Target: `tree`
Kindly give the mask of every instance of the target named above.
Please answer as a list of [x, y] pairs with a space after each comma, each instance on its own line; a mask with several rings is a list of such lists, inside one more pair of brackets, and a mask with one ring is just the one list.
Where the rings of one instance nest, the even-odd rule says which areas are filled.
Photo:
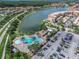
[[33, 44], [27, 48], [31, 49], [29, 50], [38, 51], [36, 50], [40, 49], [41, 46], [38, 44]]

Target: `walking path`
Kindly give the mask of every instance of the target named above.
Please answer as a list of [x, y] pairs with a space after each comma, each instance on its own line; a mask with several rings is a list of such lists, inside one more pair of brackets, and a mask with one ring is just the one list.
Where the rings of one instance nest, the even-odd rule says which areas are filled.
[[9, 35], [7, 35], [6, 41], [4, 47], [2, 55], [2, 58], [0, 59], [5, 59], [6, 47], [9, 37]]
[[0, 43], [0, 45], [7, 31], [10, 26], [10, 23], [1, 35]]

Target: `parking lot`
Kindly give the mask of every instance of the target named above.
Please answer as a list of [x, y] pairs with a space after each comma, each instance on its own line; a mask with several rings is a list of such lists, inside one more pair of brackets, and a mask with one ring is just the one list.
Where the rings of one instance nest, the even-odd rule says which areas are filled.
[[[78, 59], [78, 57], [75, 53], [75, 50], [78, 45], [79, 41], [78, 43], [79, 39], [79, 35], [72, 33], [65, 32], [61, 31], [62, 32], [58, 32], [54, 37], [53, 36], [49, 42], [46, 42], [48, 43], [44, 46], [43, 47], [37, 54], [32, 57], [32, 59], [52, 59], [50, 58], [57, 59]], [[42, 56], [38, 55], [41, 53], [44, 55]]]

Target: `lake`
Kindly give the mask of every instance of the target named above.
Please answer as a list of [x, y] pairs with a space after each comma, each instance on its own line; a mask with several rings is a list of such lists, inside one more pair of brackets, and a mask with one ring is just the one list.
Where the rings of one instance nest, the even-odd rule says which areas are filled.
[[69, 10], [68, 9], [67, 7], [56, 7], [58, 8], [52, 7], [54, 8], [44, 8], [38, 11], [34, 12], [31, 14], [27, 16], [27, 15], [24, 17], [22, 23], [20, 25], [20, 31], [25, 32], [30, 31], [34, 29], [38, 30], [40, 26], [42, 20], [46, 19], [48, 16], [50, 14], [54, 12], [65, 11]]

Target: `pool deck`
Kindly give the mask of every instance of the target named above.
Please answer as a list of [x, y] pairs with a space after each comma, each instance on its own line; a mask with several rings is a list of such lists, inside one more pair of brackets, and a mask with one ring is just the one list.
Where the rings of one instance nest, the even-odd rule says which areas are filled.
[[17, 40], [21, 40], [21, 37], [16, 37], [13, 41], [13, 46], [17, 49], [22, 52], [27, 53], [29, 52], [29, 50], [27, 46], [29, 45], [27, 44], [15, 44], [16, 39]]
[[27, 53], [29, 52], [29, 50], [26, 44], [24, 45], [17, 45], [13, 43], [13, 46], [18, 49], [18, 50], [22, 52]]
[[[28, 48], [28, 46], [32, 45], [33, 44], [35, 43], [33, 41], [32, 44], [28, 44], [27, 42], [27, 44], [22, 42], [23, 43], [18, 44], [18, 43], [17, 41], [17, 45], [15, 41], [17, 40], [21, 40], [22, 36], [20, 37], [16, 37], [13, 41], [13, 46], [18, 50], [25, 53], [29, 53], [30, 52]], [[43, 42], [39, 44], [41, 44], [47, 41], [43, 40], [43, 41]], [[28, 35], [23, 36], [26, 37]], [[44, 38], [46, 37], [42, 38], [42, 39], [46, 39]]]

